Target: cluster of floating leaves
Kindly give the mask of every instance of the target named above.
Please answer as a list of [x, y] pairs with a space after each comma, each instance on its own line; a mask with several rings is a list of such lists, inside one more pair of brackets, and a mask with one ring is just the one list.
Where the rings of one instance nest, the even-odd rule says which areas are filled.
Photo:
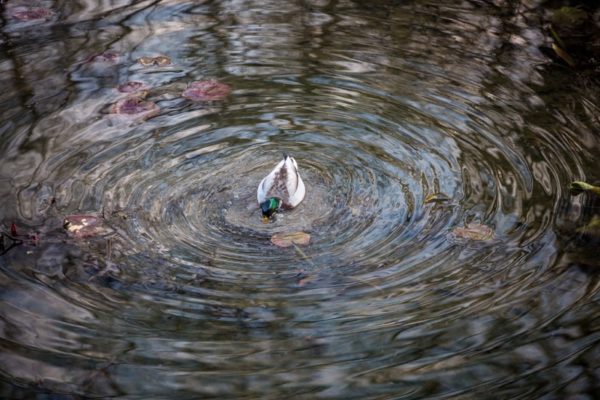
[[10, 9], [9, 14], [11, 17], [20, 21], [32, 21], [47, 20], [51, 18], [55, 13], [50, 9], [42, 7], [31, 7], [19, 6]]

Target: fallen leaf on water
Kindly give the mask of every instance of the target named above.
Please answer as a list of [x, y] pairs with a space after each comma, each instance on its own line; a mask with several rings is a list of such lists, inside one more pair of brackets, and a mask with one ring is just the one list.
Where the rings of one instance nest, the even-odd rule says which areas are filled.
[[124, 93], [133, 93], [143, 91], [148, 89], [148, 85], [147, 87], [143, 82], [135, 81], [127, 81], [127, 82], [120, 84], [117, 88], [118, 91]]
[[576, 67], [576, 63], [574, 59], [564, 50], [556, 44], [552, 42], [552, 48], [559, 57], [564, 61], [571, 67], [574, 68]]
[[65, 217], [63, 226], [69, 233], [78, 238], [82, 238], [87, 237], [103, 235], [112, 232], [111, 229], [104, 225], [104, 221], [101, 217], [92, 215], [72, 215]]
[[449, 200], [449, 198], [446, 194], [442, 193], [434, 193], [427, 196], [426, 197], [424, 201], [425, 204], [432, 203], [445, 202]]
[[310, 235], [306, 233], [302, 232], [294, 232], [290, 233], [282, 233], [274, 234], [271, 238], [271, 242], [275, 245], [279, 247], [288, 247], [294, 245], [308, 245], [310, 241]]
[[480, 241], [484, 241], [489, 240], [493, 238], [493, 230], [490, 226], [475, 223], [471, 223], [464, 227], [458, 227], [453, 229], [452, 233], [457, 237], [465, 239]]
[[171, 60], [168, 56], [160, 55], [162, 56], [152, 57], [144, 56], [137, 59], [138, 63], [144, 66], [164, 66], [169, 65], [171, 64]]
[[156, 115], [160, 112], [160, 108], [154, 103], [150, 101], [144, 101], [140, 96], [135, 96], [120, 100], [111, 106], [110, 111], [112, 114], [116, 114], [139, 118], [142, 119], [147, 119]]
[[579, 192], [584, 191], [588, 191], [598, 195], [600, 195], [600, 187], [592, 185], [582, 181], [575, 181], [571, 183], [570, 189], [573, 191]]
[[228, 96], [231, 90], [230, 86], [226, 84], [213, 80], [206, 80], [204, 81], [196, 81], [191, 83], [186, 90], [182, 93], [182, 97], [186, 98], [193, 101], [215, 101], [222, 100]]
[[10, 16], [15, 19], [22, 21], [33, 21], [40, 20], [49, 19], [53, 16], [54, 12], [50, 9], [42, 7], [28, 7], [21, 6], [10, 9]]

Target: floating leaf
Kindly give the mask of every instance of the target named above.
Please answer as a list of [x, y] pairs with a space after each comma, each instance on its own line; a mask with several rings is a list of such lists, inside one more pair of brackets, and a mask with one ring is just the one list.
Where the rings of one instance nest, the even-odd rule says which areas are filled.
[[65, 217], [63, 226], [69, 233], [78, 238], [97, 236], [106, 234], [112, 232], [112, 230], [104, 225], [104, 220], [100, 217], [92, 215], [73, 215]]
[[493, 230], [490, 226], [475, 223], [471, 223], [464, 227], [460, 227], [454, 228], [452, 232], [455, 236], [460, 238], [465, 239], [480, 241], [484, 241], [489, 240], [493, 238]]
[[171, 65], [171, 60], [169, 57], [161, 55], [162, 56], [152, 57], [146, 57], [148, 56], [141, 57], [137, 60], [139, 64], [140, 64], [144, 66], [164, 66]]
[[570, 190], [578, 192], [582, 191], [586, 191], [591, 192], [597, 195], [600, 195], [600, 187], [592, 185], [582, 181], [575, 181], [571, 183]]
[[30, 21], [50, 19], [54, 13], [53, 11], [47, 8], [41, 7], [21, 7], [15, 7], [10, 10], [10, 15], [11, 17], [20, 21]]
[[228, 96], [231, 90], [229, 85], [213, 80], [208, 80], [204, 81], [197, 81], [190, 84], [186, 90], [182, 94], [181, 96], [193, 101], [214, 101], [221, 100]]
[[118, 91], [124, 93], [131, 93], [143, 91], [148, 89], [148, 88], [143, 82], [135, 81], [129, 81], [119, 85], [117, 88]]
[[449, 201], [450, 198], [445, 194], [443, 193], [434, 193], [427, 196], [426, 197], [424, 201], [425, 204], [432, 203], [436, 203]]
[[552, 48], [559, 57], [564, 61], [571, 67], [574, 68], [576, 67], [576, 63], [574, 59], [564, 50], [556, 44], [552, 42]]
[[274, 234], [271, 238], [271, 242], [275, 245], [279, 247], [289, 247], [295, 244], [298, 245], [308, 245], [310, 241], [310, 235], [306, 233], [298, 231], [300, 232], [284, 233], [280, 233]]
[[140, 97], [128, 97], [130, 98], [123, 99], [114, 104], [111, 108], [110, 113], [116, 114], [139, 117], [143, 119], [151, 118], [159, 113], [160, 109], [155, 103], [149, 101], [145, 101]]

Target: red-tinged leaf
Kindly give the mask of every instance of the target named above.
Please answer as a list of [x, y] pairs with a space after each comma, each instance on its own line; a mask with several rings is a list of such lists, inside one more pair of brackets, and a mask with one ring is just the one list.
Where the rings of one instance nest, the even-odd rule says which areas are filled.
[[20, 7], [15, 7], [10, 10], [10, 15], [11, 17], [20, 21], [30, 21], [50, 19], [54, 13], [53, 11], [47, 8], [41, 7], [30, 7], [18, 6]]
[[117, 88], [118, 91], [124, 93], [131, 93], [143, 91], [148, 89], [148, 88], [143, 82], [135, 81], [129, 81], [119, 85]]
[[145, 119], [153, 117], [159, 113], [160, 109], [156, 104], [150, 101], [145, 101], [140, 97], [128, 97], [130, 98], [123, 99], [112, 105], [110, 112], [116, 114], [130, 116]]
[[15, 225], [14, 221], [11, 225], [11, 229], [10, 227], [11, 232], [11, 236], [16, 237], [18, 235], [16, 223]]
[[207, 80], [205, 81], [198, 81], [191, 83], [188, 87], [182, 94], [183, 97], [193, 101], [213, 101], [222, 100], [230, 94], [231, 90], [229, 85], [213, 80]]
[[274, 234], [271, 238], [271, 242], [275, 245], [279, 247], [289, 247], [295, 244], [298, 245], [308, 245], [310, 241], [310, 235], [306, 233], [302, 232], [293, 232], [291, 233], [282, 233]]

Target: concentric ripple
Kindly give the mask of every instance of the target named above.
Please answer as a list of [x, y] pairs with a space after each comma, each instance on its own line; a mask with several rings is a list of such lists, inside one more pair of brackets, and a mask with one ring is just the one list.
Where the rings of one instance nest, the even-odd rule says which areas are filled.
[[[443, 7], [420, 1], [362, 6], [352, 2], [192, 2], [168, 1], [93, 11], [83, 4], [54, 10], [53, 20], [10, 26], [11, 59], [2, 55], [0, 79], [9, 89], [0, 95], [2, 220], [13, 247], [6, 242], [0, 261], [1, 394], [13, 396], [37, 392], [107, 397], [153, 398], [190, 397], [412, 398], [461, 396], [538, 397], [548, 393], [583, 394], [594, 385], [592, 367], [599, 349], [597, 329], [579, 326], [592, 323], [590, 309], [598, 297], [597, 281], [582, 270], [561, 265], [566, 243], [559, 223], [571, 198], [565, 189], [571, 180], [585, 178], [584, 151], [597, 151], [589, 133], [595, 119], [579, 121], [541, 90], [553, 65], [537, 50], [546, 40], [541, 26], [523, 23], [522, 11], [465, 2]], [[306, 198], [296, 209], [279, 213], [273, 223], [263, 224], [255, 195], [259, 182], [285, 154], [294, 155], [307, 188]], [[111, 105], [129, 97], [115, 89], [129, 81], [146, 89], [135, 95], [160, 109], [145, 120], [111, 113]], [[88, 213], [103, 218], [105, 231], [95, 237], [70, 237], [61, 224], [65, 216]], [[198, 80], [232, 89], [227, 95], [193, 102], [180, 94]], [[271, 235], [299, 231], [311, 234], [309, 246], [275, 247]], [[456, 228], [477, 226], [494, 233], [483, 240], [460, 236]], [[167, 67], [139, 67], [137, 60], [159, 54], [171, 61]], [[587, 110], [598, 110], [586, 92], [569, 98]], [[7, 71], [22, 67], [17, 83]], [[44, 39], [29, 43], [27, 35], [38, 35]], [[19, 235], [8, 234], [13, 221]], [[98, 54], [116, 55], [98, 62]]]

